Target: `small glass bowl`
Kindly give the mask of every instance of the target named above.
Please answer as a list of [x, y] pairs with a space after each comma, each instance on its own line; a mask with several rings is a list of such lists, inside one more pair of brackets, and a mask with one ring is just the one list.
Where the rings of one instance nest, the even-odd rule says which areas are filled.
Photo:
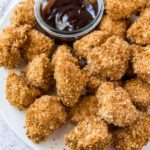
[[96, 18], [88, 25], [83, 28], [79, 29], [80, 30], [70, 31], [60, 31], [53, 28], [48, 25], [43, 19], [41, 15], [41, 10], [49, 0], [36, 0], [34, 7], [34, 11], [36, 19], [41, 28], [48, 33], [49, 36], [63, 41], [74, 41], [82, 37], [90, 32], [95, 29], [101, 20], [104, 12], [104, 4], [103, 0], [97, 0], [98, 6], [98, 12]]

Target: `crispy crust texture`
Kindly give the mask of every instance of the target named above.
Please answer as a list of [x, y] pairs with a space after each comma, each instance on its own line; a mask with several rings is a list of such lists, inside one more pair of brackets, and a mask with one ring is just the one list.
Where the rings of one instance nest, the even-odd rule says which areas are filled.
[[39, 143], [43, 141], [48, 138], [49, 134], [50, 135], [59, 128], [65, 123], [67, 118], [67, 114], [64, 108], [61, 104], [57, 99], [56, 97], [50, 96], [42, 96], [41, 98], [37, 99], [36, 100], [29, 108], [26, 114], [26, 126], [27, 132], [26, 133], [29, 138], [35, 143]]
[[111, 138], [111, 135], [108, 130], [107, 124], [103, 121], [96, 118], [91, 118], [93, 119], [86, 119], [86, 120], [79, 123], [75, 128], [75, 129], [66, 135], [66, 142], [67, 144], [70, 148], [70, 150], [109, 150], [109, 146]]
[[127, 38], [132, 42], [137, 44], [144, 45], [150, 44], [150, 8], [148, 8], [142, 11], [140, 15], [137, 19], [131, 26], [128, 30], [127, 33]]
[[87, 96], [80, 98], [79, 102], [74, 106], [75, 107], [70, 108], [69, 116], [70, 120], [74, 123], [78, 123], [86, 119], [87, 118], [89, 118], [93, 116], [97, 116], [96, 115], [98, 111], [98, 102], [95, 96], [94, 95], [92, 96]]
[[37, 56], [31, 61], [27, 67], [26, 71], [26, 75], [27, 79], [32, 85], [45, 91], [46, 91], [52, 87], [53, 83], [53, 71], [52, 66], [49, 59], [45, 54], [40, 54], [42, 55]]
[[119, 37], [124, 39], [126, 35], [126, 30], [128, 26], [126, 25], [128, 24], [126, 20], [120, 20], [116, 21], [112, 19], [109, 15], [105, 15], [100, 23], [98, 28], [103, 31], [108, 32], [110, 36], [114, 35], [119, 36]]
[[135, 150], [141, 150], [144, 145], [147, 144], [150, 139], [150, 116], [147, 114], [141, 113], [140, 117], [139, 118], [132, 126], [120, 129], [117, 130], [113, 132], [113, 145], [115, 146], [116, 150], [126, 150], [130, 149]]
[[137, 105], [137, 107], [142, 109], [147, 108], [150, 106], [150, 85], [138, 79], [134, 79], [126, 81], [125, 85], [124, 86], [125, 90], [126, 89], [130, 96], [132, 101], [133, 102], [136, 107]]
[[107, 14], [115, 20], [117, 20], [125, 18], [129, 18], [131, 15], [140, 10], [140, 9], [145, 7], [147, 2], [149, 1], [147, 0], [112, 0], [114, 1], [110, 0], [105, 0], [105, 7]]
[[99, 110], [99, 113], [102, 118], [110, 124], [112, 124], [116, 126], [123, 127], [130, 125], [131, 125], [136, 121], [138, 117], [138, 113], [136, 109], [132, 103], [128, 93], [121, 87], [116, 84], [109, 82], [104, 82], [99, 88], [96, 95], [97, 98], [100, 103], [101, 106]]
[[129, 53], [128, 46], [127, 42], [126, 42], [119, 38], [115, 36], [112, 36], [103, 44], [99, 47], [94, 48], [90, 54], [89, 54], [87, 59], [88, 59], [89, 70], [95, 74], [100, 74], [102, 77], [107, 78], [111, 80], [117, 80], [121, 79], [124, 75], [128, 66], [129, 57]]
[[6, 92], [7, 98], [10, 104], [14, 106], [20, 110], [23, 110], [27, 108], [33, 103], [36, 98], [42, 95], [41, 91], [29, 85], [28, 86], [24, 78], [22, 77], [24, 76], [19, 76], [12, 71], [11, 71], [8, 76], [7, 79], [6, 88]]
[[26, 45], [23, 47], [22, 54], [23, 57], [27, 62], [32, 61], [33, 58], [37, 55], [39, 55], [43, 53], [47, 55], [48, 57], [51, 53], [54, 45], [54, 41], [48, 37], [41, 33], [33, 29], [34, 30], [30, 30], [32, 31], [28, 33], [28, 39]]
[[11, 69], [18, 67], [21, 58], [20, 54], [20, 50], [27, 40], [27, 31], [29, 30], [29, 26], [25, 25], [27, 26], [15, 27], [13, 26], [5, 28], [0, 34], [0, 67], [2, 67], [2, 66], [6, 68]]
[[34, 13], [34, 0], [24, 0], [20, 2], [15, 9], [11, 17], [11, 23], [17, 26], [28, 24], [32, 26], [33, 27], [35, 27], [37, 24]]
[[80, 69], [80, 68], [73, 63], [69, 61], [65, 61], [62, 59], [61, 58], [59, 62], [58, 60], [56, 67], [55, 66], [54, 78], [56, 79], [56, 83], [57, 91], [58, 95], [65, 106], [71, 107], [75, 105], [78, 101], [81, 94], [85, 88], [87, 80], [85, 75]]
[[109, 34], [105, 32], [99, 31], [95, 31], [93, 32], [79, 40], [77, 40], [74, 44], [74, 48], [77, 52], [79, 56], [86, 58], [91, 51], [94, 51], [92, 50], [95, 46], [99, 46], [106, 41], [109, 36]]

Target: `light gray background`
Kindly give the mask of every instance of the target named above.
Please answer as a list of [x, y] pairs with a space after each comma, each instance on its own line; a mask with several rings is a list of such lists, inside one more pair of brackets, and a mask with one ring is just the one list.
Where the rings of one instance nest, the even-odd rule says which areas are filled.
[[[0, 150], [31, 150], [27, 145], [23, 143], [24, 142], [20, 140], [12, 131], [7, 125], [1, 116], [0, 114]], [[0, 0], [0, 21], [1, 19], [8, 9], [12, 4], [15, 0]]]

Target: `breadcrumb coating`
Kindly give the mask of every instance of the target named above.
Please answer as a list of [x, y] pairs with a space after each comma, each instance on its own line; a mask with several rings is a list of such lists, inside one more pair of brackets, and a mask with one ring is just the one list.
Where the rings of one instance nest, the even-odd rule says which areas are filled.
[[110, 82], [106, 82], [101, 85], [98, 90], [96, 96], [101, 106], [99, 110], [99, 115], [100, 113], [101, 118], [108, 122], [110, 124], [112, 124], [116, 126], [123, 127], [133, 124], [136, 120], [138, 116], [138, 112], [135, 107], [132, 103], [128, 93], [121, 87], [116, 84]]
[[105, 6], [106, 12], [113, 20], [117, 20], [125, 18], [128, 18], [132, 16], [132, 14], [133, 14], [146, 6], [146, 3], [150, 0], [112, 0], [114, 1], [110, 0], [105, 0]]
[[147, 82], [150, 83], [150, 45], [144, 48], [141, 48], [138, 50], [134, 52], [132, 61], [133, 63], [133, 65], [134, 73], [137, 74], [138, 77]]
[[28, 38], [27, 42], [22, 51], [22, 55], [24, 59], [28, 62], [32, 60], [36, 55], [39, 55], [43, 53], [47, 55], [48, 57], [52, 51], [52, 49], [54, 45], [54, 41], [48, 37], [41, 33], [33, 29], [30, 33], [29, 31]]
[[127, 42], [126, 42], [118, 37], [114, 36], [112, 36], [103, 44], [99, 47], [94, 48], [89, 54], [87, 58], [90, 71], [94, 73], [95, 74], [100, 74], [101, 76], [111, 80], [120, 80], [124, 75], [128, 66], [129, 54], [128, 46]]
[[144, 45], [150, 44], [150, 8], [145, 9], [143, 12], [142, 11], [139, 17], [135, 21], [128, 30], [127, 33], [127, 38], [132, 42], [137, 44]]
[[80, 98], [79, 102], [78, 102], [74, 107], [70, 108], [69, 117], [70, 115], [70, 120], [74, 123], [78, 123], [86, 119], [86, 118], [90, 118], [96, 115], [98, 111], [98, 102], [95, 96], [93, 95], [91, 96], [87, 96]]
[[126, 34], [126, 30], [128, 26], [127, 25], [127, 21], [125, 20], [120, 20], [116, 21], [112, 19], [109, 15], [105, 15], [101, 21], [98, 28], [103, 31], [108, 32], [110, 36], [114, 35], [118, 36], [123, 39], [125, 38]]
[[54, 67], [57, 63], [58, 62], [62, 60], [63, 58], [63, 61], [70, 61], [75, 64], [78, 64], [78, 60], [74, 57], [72, 56], [71, 52], [71, 48], [67, 45], [63, 44], [65, 45], [60, 45], [57, 49], [53, 56], [52, 60], [52, 64]]
[[63, 125], [66, 121], [67, 117], [67, 114], [64, 108], [61, 104], [57, 99], [56, 97], [50, 96], [42, 96], [41, 98], [37, 99], [36, 100], [29, 108], [27, 111], [26, 116], [26, 126], [27, 132], [26, 133], [29, 138], [30, 139], [35, 143], [39, 143], [47, 139], [49, 135], [50, 135]]
[[8, 76], [7, 78], [6, 87], [6, 95], [8, 100], [10, 104], [14, 106], [20, 110], [23, 110], [27, 108], [33, 103], [36, 98], [42, 95], [42, 92], [39, 90], [29, 85], [28, 86], [24, 78], [22, 77], [24, 76], [19, 76], [12, 71], [11, 71]]
[[150, 105], [150, 85], [138, 79], [134, 79], [126, 81], [125, 85], [124, 86], [124, 87], [127, 91], [129, 94], [134, 105], [138, 107], [139, 108], [143, 109], [144, 108], [148, 108]]
[[150, 139], [150, 116], [148, 114], [142, 113], [141, 114], [138, 120], [131, 126], [124, 128], [119, 129], [113, 132], [113, 145], [115, 146], [116, 150], [142, 150], [142, 147], [147, 144]]
[[68, 133], [65, 138], [66, 140], [67, 145], [70, 147], [70, 150], [109, 150], [109, 146], [111, 138], [112, 137], [108, 130], [108, 128], [107, 124], [103, 121], [97, 118], [90, 118], [92, 119], [87, 119], [79, 123], [75, 128], [75, 129]]
[[56, 83], [57, 93], [64, 105], [70, 107], [74, 106], [78, 101], [81, 94], [85, 88], [87, 80], [85, 74], [80, 70], [79, 66], [77, 66], [73, 63], [70, 61], [65, 61], [62, 59], [61, 58], [59, 62], [58, 60], [56, 67], [55, 66], [54, 78], [56, 79]]
[[53, 83], [53, 69], [49, 59], [45, 54], [43, 54], [36, 56], [28, 65], [26, 71], [26, 75], [27, 79], [29, 82], [30, 83], [34, 86], [45, 91], [46, 91], [52, 87]]
[[27, 39], [27, 36], [26, 36], [28, 29], [29, 31], [29, 26], [25, 26], [17, 27], [12, 26], [5, 28], [0, 34], [0, 67], [4, 67], [10, 69], [12, 69], [18, 67], [21, 58], [20, 54], [20, 50], [21, 48], [25, 43]]
[[37, 23], [34, 13], [34, 0], [24, 0], [20, 2], [15, 9], [11, 17], [11, 23], [17, 26], [28, 24], [32, 26], [33, 27], [34, 27], [38, 24]]
[[91, 33], [81, 39], [76, 41], [74, 44], [74, 48], [81, 57], [86, 58], [90, 52], [92, 52], [94, 47], [99, 46], [106, 41], [109, 36], [109, 34], [105, 32], [101, 31], [95, 31]]

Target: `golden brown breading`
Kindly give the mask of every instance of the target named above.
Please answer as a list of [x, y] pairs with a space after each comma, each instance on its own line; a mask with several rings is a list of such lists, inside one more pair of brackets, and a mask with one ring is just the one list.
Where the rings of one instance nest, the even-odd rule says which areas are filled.
[[29, 85], [28, 86], [25, 80], [22, 76], [19, 76], [12, 71], [11, 71], [8, 76], [7, 79], [6, 88], [6, 92], [7, 98], [11, 105], [15, 106], [16, 107], [20, 110], [23, 110], [27, 108], [33, 103], [36, 98], [42, 95], [41, 91]]
[[67, 114], [64, 108], [61, 104], [57, 99], [56, 97], [50, 96], [42, 96], [41, 98], [37, 99], [36, 100], [29, 108], [27, 111], [26, 116], [26, 126], [27, 132], [26, 133], [29, 138], [35, 143], [39, 143], [45, 140], [50, 135], [63, 125], [66, 121], [67, 117]]
[[56, 79], [56, 83], [57, 91], [58, 95], [65, 106], [71, 107], [75, 105], [78, 101], [81, 94], [85, 88], [87, 80], [85, 75], [80, 69], [80, 68], [70, 61], [66, 61], [62, 59], [61, 58], [59, 62], [58, 60], [56, 67], [55, 65], [55, 69], [54, 78]]
[[13, 26], [5, 28], [0, 34], [0, 67], [11, 68], [15, 68], [19, 65], [21, 57], [20, 54], [20, 50], [21, 48], [25, 43], [27, 39], [27, 36], [26, 36], [28, 29], [29, 31], [29, 26], [26, 25], [26, 26], [17, 27], [17, 28]]
[[87, 118], [89, 118], [96, 115], [98, 111], [98, 102], [95, 96], [94, 95], [92, 96], [87, 96], [80, 98], [79, 102], [74, 106], [75, 107], [70, 108], [69, 117], [70, 115], [70, 120], [74, 123], [78, 123], [86, 119]]
[[114, 1], [110, 0], [105, 0], [105, 5], [106, 13], [115, 20], [124, 19], [122, 18], [127, 18], [131, 17], [131, 15], [138, 11], [140, 10], [138, 9], [144, 8], [146, 4], [149, 1], [147, 0], [112, 0]]
[[43, 90], [46, 91], [52, 87], [53, 85], [53, 69], [49, 59], [45, 54], [43, 54], [36, 56], [28, 65], [26, 71], [26, 75], [27, 79], [31, 85], [32, 84], [34, 86]]
[[127, 33], [127, 38], [132, 42], [137, 44], [144, 45], [150, 44], [150, 8], [148, 8], [144, 10], [137, 19], [128, 30]]
[[127, 42], [126, 42], [118, 37], [114, 36], [112, 36], [103, 44], [99, 47], [94, 48], [89, 54], [87, 58], [90, 71], [94, 73], [95, 74], [99, 74], [103, 77], [107, 78], [111, 80], [117, 80], [121, 79], [124, 75], [128, 66], [129, 54], [128, 46]]
[[113, 132], [113, 145], [115, 146], [116, 150], [142, 150], [142, 147], [146, 144], [147, 144], [150, 139], [150, 116], [147, 114], [141, 113], [140, 117], [139, 118], [132, 126], [120, 129], [117, 130]]
[[133, 65], [134, 73], [137, 74], [138, 77], [147, 82], [150, 83], [150, 45], [144, 48], [141, 48], [138, 50], [134, 52], [133, 57], [133, 61], [132, 59]]
[[74, 44], [74, 48], [77, 52], [79, 55], [80, 56], [86, 58], [89, 53], [93, 51], [92, 49], [96, 46], [99, 46], [106, 41], [109, 36], [106, 32], [100, 31], [95, 31], [91, 33], [81, 39], [76, 41]]
[[119, 21], [112, 20], [112, 19], [109, 15], [105, 15], [101, 21], [98, 28], [103, 31], [104, 31], [108, 32], [110, 36], [114, 35], [119, 36], [119, 37], [124, 39], [126, 34], [127, 25], [127, 21], [125, 20], [117, 20]]
[[148, 108], [150, 105], [150, 85], [146, 83], [141, 81], [142, 80], [136, 79], [132, 79], [134, 80], [130, 80], [126, 81], [125, 85], [124, 86], [125, 90], [126, 89], [130, 96], [132, 101], [136, 107], [137, 106], [139, 108], [143, 109], [144, 108]]
[[47, 55], [48, 56], [49, 56], [51, 52], [54, 45], [54, 41], [48, 37], [41, 33], [35, 30], [32, 30], [30, 33], [29, 31], [28, 38], [27, 42], [22, 51], [22, 55], [23, 57], [27, 62], [32, 60], [36, 55], [39, 55], [43, 53]]
[[15, 9], [11, 17], [11, 23], [17, 26], [28, 24], [32, 26], [33, 27], [35, 27], [37, 24], [36, 19], [34, 13], [34, 0], [24, 0], [20, 2]]
[[72, 56], [71, 52], [71, 48], [68, 46], [64, 44], [65, 45], [60, 45], [57, 49], [53, 56], [52, 60], [52, 64], [54, 67], [57, 63], [58, 61], [59, 63], [60, 59], [63, 59], [63, 61], [70, 61], [75, 64], [78, 64], [78, 60], [74, 57]]
[[87, 119], [79, 123], [75, 128], [75, 129], [68, 133], [65, 138], [66, 140], [67, 145], [70, 147], [70, 150], [109, 150], [109, 146], [111, 138], [112, 137], [108, 130], [108, 128], [107, 124], [103, 121], [97, 118], [90, 118], [92, 119]]
[[128, 93], [121, 87], [116, 84], [110, 82], [106, 82], [101, 85], [98, 90], [96, 96], [101, 106], [99, 110], [100, 117], [102, 118], [110, 124], [112, 124], [116, 126], [123, 127], [133, 124], [136, 120], [138, 116], [138, 112], [135, 107], [132, 103]]

